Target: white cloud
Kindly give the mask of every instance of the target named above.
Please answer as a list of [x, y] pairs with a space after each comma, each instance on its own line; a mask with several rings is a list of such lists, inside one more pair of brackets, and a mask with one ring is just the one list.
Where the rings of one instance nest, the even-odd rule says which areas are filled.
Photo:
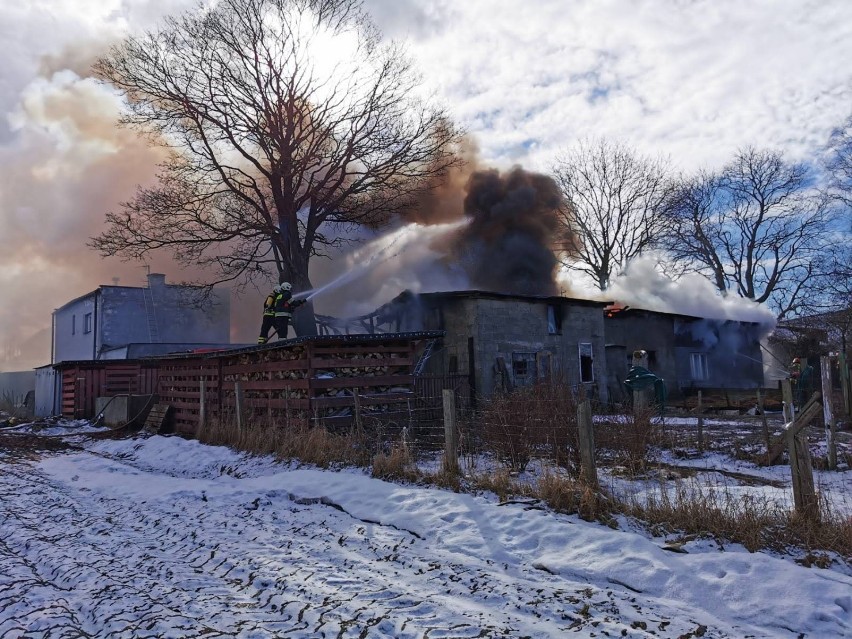
[[431, 82], [463, 123], [478, 136], [485, 158], [506, 163], [520, 160], [545, 169], [557, 148], [589, 135], [618, 137], [648, 153], [670, 155], [675, 165], [687, 170], [726, 162], [738, 146], [749, 143], [780, 148], [799, 158], [814, 154], [829, 132], [852, 111], [852, 68], [842, 62], [852, 58], [852, 4], [845, 2], [682, 2], [654, 0], [633, 3], [588, 1], [567, 3], [557, 0], [517, 3], [510, 0], [471, 0], [456, 4], [442, 31], [415, 40], [412, 48]]

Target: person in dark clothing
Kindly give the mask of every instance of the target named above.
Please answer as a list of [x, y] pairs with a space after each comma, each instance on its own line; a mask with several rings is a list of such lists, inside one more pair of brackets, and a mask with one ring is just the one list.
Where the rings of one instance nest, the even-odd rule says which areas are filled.
[[275, 325], [275, 301], [281, 291], [280, 285], [276, 285], [273, 290], [265, 299], [263, 309], [262, 325], [257, 342], [259, 344], [266, 344], [269, 338], [269, 332]]
[[306, 303], [307, 299], [292, 300], [291, 283], [285, 282], [280, 285], [280, 291], [275, 300], [274, 311], [275, 326], [279, 339], [286, 339], [293, 312], [302, 305]]

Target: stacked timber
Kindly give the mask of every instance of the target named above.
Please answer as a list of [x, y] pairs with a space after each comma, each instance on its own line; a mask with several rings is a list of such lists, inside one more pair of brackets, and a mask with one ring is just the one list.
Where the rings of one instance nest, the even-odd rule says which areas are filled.
[[406, 406], [412, 392], [413, 353], [409, 343], [369, 346], [342, 345], [337, 347], [316, 346], [313, 350], [311, 361], [312, 377], [311, 381], [312, 407], [316, 414], [327, 419], [350, 421], [357, 409], [362, 417], [379, 416], [398, 411]]
[[171, 405], [174, 410], [174, 425], [177, 432], [187, 434], [195, 432], [201, 417], [202, 392], [201, 387], [204, 382], [203, 400], [208, 414], [215, 414], [217, 410], [219, 377], [219, 369], [216, 361], [197, 357], [160, 360], [158, 376], [158, 394], [162, 403]]

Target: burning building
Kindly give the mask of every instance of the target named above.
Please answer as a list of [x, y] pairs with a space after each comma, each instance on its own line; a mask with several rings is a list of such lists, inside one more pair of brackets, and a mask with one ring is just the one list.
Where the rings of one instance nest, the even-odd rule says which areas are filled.
[[455, 376], [467, 380], [471, 398], [487, 397], [498, 391], [552, 379], [559, 379], [576, 386], [585, 386], [588, 392], [603, 401], [607, 400], [603, 309], [609, 303], [556, 296], [538, 296], [466, 290], [416, 294], [406, 291], [371, 315], [356, 319], [362, 328], [373, 331], [443, 331], [444, 335], [428, 357], [422, 372], [445, 376]]
[[665, 381], [669, 397], [677, 397], [694, 389], [753, 389], [763, 386], [763, 364], [760, 340], [766, 329], [758, 323], [730, 320], [713, 319], [627, 307], [609, 307], [605, 312], [607, 385], [614, 400], [624, 399], [623, 381], [626, 377], [633, 351], [644, 350], [648, 353], [648, 368]]

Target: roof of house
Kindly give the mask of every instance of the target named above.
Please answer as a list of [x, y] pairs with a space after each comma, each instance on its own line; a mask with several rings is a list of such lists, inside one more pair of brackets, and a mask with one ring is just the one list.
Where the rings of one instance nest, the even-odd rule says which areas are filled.
[[419, 297], [428, 299], [455, 298], [506, 299], [510, 299], [526, 301], [545, 302], [567, 301], [575, 304], [589, 306], [604, 307], [612, 304], [612, 301], [602, 301], [592, 300], [555, 295], [551, 296], [526, 295], [476, 290], [463, 290], [459, 291], [451, 291], [420, 293]]
[[131, 286], [109, 285], [102, 285], [94, 290], [79, 296], [67, 302], [61, 306], [55, 309], [55, 311], [59, 311], [80, 301], [100, 294], [103, 289], [133, 289], [140, 290], [146, 287], [141, 286]]
[[[120, 289], [143, 290], [149, 288], [146, 286], [135, 286], [113, 285], [101, 285], [96, 289], [94, 290], [79, 296], [54, 309], [54, 312], [62, 310], [78, 302], [87, 298], [93, 297], [99, 294], [104, 290], [109, 289]], [[164, 284], [165, 287], [172, 288], [181, 288], [185, 289], [194, 288], [200, 289], [205, 287], [185, 284]]]
[[722, 318], [706, 317], [670, 312], [625, 306], [605, 309], [605, 317], [609, 319], [622, 319], [627, 318], [632, 315], [641, 314], [658, 315], [676, 319], [695, 320], [699, 321], [704, 320], [715, 322], [736, 322], [740, 324], [745, 324], [756, 325], [760, 323], [747, 320], [740, 320], [732, 318]]

